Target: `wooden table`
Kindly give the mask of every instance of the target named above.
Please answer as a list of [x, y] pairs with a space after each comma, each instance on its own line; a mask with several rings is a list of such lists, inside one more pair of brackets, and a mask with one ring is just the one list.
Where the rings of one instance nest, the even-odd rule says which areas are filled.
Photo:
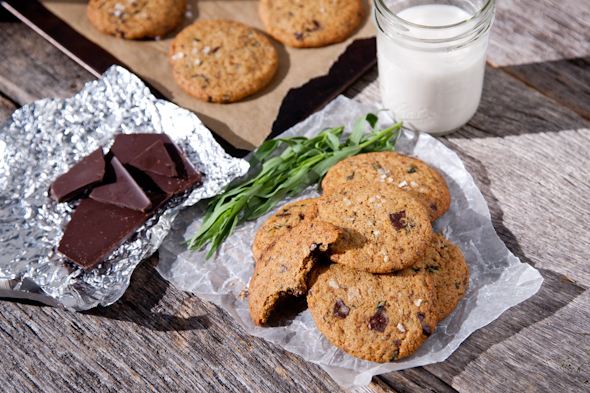
[[[482, 103], [475, 117], [460, 131], [439, 139], [460, 156], [482, 192], [490, 208], [493, 224], [502, 240], [517, 257], [539, 269], [545, 280], [538, 294], [502, 314], [500, 318], [471, 335], [450, 358], [441, 363], [375, 377], [370, 385], [357, 391], [368, 392], [471, 392], [590, 391], [590, 234], [590, 12], [588, 0], [499, 0], [491, 40]], [[77, 391], [330, 392], [344, 391], [319, 367], [262, 340], [248, 336], [222, 309], [171, 286], [156, 273], [157, 257], [151, 257], [138, 267], [124, 296], [112, 306], [75, 313], [30, 302], [0, 300], [0, 391]], [[0, 9], [0, 122], [19, 107], [43, 97], [71, 97], [94, 77], [11, 16]], [[346, 95], [362, 102], [379, 102], [378, 75], [376, 67], [346, 91]]]

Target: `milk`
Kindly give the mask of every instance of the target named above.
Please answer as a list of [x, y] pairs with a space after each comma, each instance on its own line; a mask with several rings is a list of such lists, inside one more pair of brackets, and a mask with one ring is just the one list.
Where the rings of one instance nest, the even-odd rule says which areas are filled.
[[[474, 32], [473, 23], [460, 23], [473, 16], [460, 8], [452, 5], [431, 4], [410, 7], [398, 12], [397, 17], [403, 19], [410, 30], [411, 39], [401, 39], [399, 34], [377, 34], [379, 78], [383, 105], [387, 108], [397, 121], [404, 121], [404, 127], [414, 130], [439, 135], [451, 132], [462, 126], [475, 114], [480, 102], [484, 76], [487, 41], [487, 35], [472, 40], [459, 38]], [[423, 28], [428, 25], [435, 28]]]

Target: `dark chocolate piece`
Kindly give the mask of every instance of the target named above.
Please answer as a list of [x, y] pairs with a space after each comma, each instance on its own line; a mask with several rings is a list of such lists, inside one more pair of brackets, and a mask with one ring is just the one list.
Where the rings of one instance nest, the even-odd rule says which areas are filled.
[[169, 177], [177, 177], [178, 175], [175, 164], [168, 153], [162, 141], [158, 140], [144, 151], [129, 162], [130, 165], [145, 172], [156, 174]]
[[106, 168], [105, 182], [108, 183], [94, 188], [89, 197], [100, 202], [111, 204], [143, 212], [150, 210], [152, 205], [148, 197], [115, 156], [111, 156]]
[[85, 191], [102, 182], [105, 172], [105, 161], [101, 147], [84, 158], [76, 164], [67, 172], [58, 177], [51, 185], [51, 196], [58, 202], [62, 202], [71, 200], [82, 194]]
[[162, 141], [170, 157], [175, 164], [178, 177], [174, 178], [153, 173], [145, 172], [162, 191], [172, 194], [177, 194], [182, 192], [197, 184], [201, 181], [202, 176], [192, 165], [180, 150], [166, 134], [121, 134], [117, 135], [110, 151], [117, 157], [122, 164], [128, 164], [157, 141]]
[[[139, 227], [145, 223], [152, 213], [145, 213], [110, 204], [103, 203], [87, 198], [82, 200], [72, 215], [71, 220], [67, 225], [62, 238], [58, 247], [58, 251], [80, 267], [88, 271], [92, 269], [107, 258], [111, 253], [136, 232]], [[151, 202], [155, 210], [163, 205], [169, 198], [164, 194], [153, 195]]]
[[111, 204], [102, 203], [90, 198], [82, 200], [72, 215], [71, 220], [67, 225], [62, 238], [58, 247], [58, 251], [76, 264], [86, 270], [92, 269], [102, 261], [115, 249], [126, 240], [149, 218], [149, 214], [125, 208]]

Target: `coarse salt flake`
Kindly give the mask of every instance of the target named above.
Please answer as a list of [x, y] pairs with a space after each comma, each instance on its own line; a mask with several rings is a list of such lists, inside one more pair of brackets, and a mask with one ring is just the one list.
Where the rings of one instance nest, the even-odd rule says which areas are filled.
[[328, 281], [328, 285], [331, 287], [336, 289], [340, 288], [338, 284], [334, 279], [331, 279]]
[[120, 3], [116, 3], [114, 6], [115, 10], [119, 10], [122, 11], [126, 9], [124, 5]]
[[358, 288], [351, 288], [348, 292], [348, 299], [349, 301], [354, 299], [355, 298], [360, 296], [360, 292]]
[[211, 51], [211, 47], [209, 46], [205, 46], [202, 50], [203, 53], [207, 54]]
[[411, 181], [410, 185], [415, 188], [420, 186], [419, 185], [419, 184], [413, 181]]
[[414, 301], [414, 305], [417, 307], [421, 307], [420, 306], [422, 302], [422, 299], [420, 299], [422, 298], [418, 299]]
[[183, 58], [184, 57], [184, 53], [182, 52], [178, 52], [170, 57], [172, 58], [170, 59], [174, 60], [178, 60]]
[[405, 327], [400, 323], [398, 323], [397, 328], [400, 332], [405, 333], [406, 331]]
[[196, 60], [195, 58], [194, 64], [197, 65], [201, 65], [202, 61], [201, 60], [197, 58]]
[[388, 177], [387, 180], [388, 184], [389, 183], [393, 182], [394, 179], [392, 177]]
[[405, 181], [403, 181], [397, 186], [401, 188], [402, 187], [406, 186], [408, 184], [407, 181], [403, 180]]

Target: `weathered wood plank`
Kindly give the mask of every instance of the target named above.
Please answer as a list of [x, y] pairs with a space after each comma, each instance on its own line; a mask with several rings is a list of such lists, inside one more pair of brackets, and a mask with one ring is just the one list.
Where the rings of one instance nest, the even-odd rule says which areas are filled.
[[131, 285], [123, 297], [112, 306], [81, 313], [73, 313], [55, 308], [4, 301], [0, 301], [0, 345], [11, 350], [3, 352], [3, 366], [0, 370], [0, 381], [9, 381], [15, 391], [142, 391], [165, 392], [189, 391], [220, 392], [344, 392], [318, 367], [259, 339], [251, 337], [238, 326], [228, 314], [209, 303], [177, 290], [162, 279], [155, 270], [156, 258], [143, 262], [133, 275]]
[[95, 78], [25, 25], [19, 22], [1, 22], [0, 27], [0, 87], [0, 92], [14, 102], [21, 106], [42, 98], [52, 97], [65, 98], [72, 96], [82, 89], [85, 83]]
[[587, 0], [502, 0], [496, 2], [496, 19], [491, 31], [488, 53], [488, 61], [497, 66], [504, 66], [543, 62], [584, 57], [590, 56], [590, 10]]
[[590, 121], [590, 57], [579, 58], [539, 63], [506, 67], [503, 70], [565, 106], [571, 109], [586, 119]]
[[17, 108], [17, 106], [11, 101], [5, 97], [1, 95], [0, 96], [0, 124], [2, 124], [4, 120], [8, 118]]

